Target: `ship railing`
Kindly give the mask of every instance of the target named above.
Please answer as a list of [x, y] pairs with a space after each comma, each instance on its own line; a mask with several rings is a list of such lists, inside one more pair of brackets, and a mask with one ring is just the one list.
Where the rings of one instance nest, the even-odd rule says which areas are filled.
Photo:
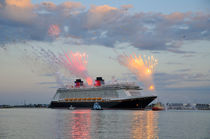
[[73, 87], [59, 88], [58, 90], [62, 91], [65, 90], [79, 90], [83, 89], [81, 90], [88, 89], [92, 89], [105, 88], [109, 89], [112, 88], [127, 89], [137, 89], [141, 90], [143, 89], [138, 86], [138, 84], [137, 86], [135, 82], [121, 82], [123, 83], [108, 84], [95, 87], [97, 86], [87, 86], [75, 87], [77, 88]]

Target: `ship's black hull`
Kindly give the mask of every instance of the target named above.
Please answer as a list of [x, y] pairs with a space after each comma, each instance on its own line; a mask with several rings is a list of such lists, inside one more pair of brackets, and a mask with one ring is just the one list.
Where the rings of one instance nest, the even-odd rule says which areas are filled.
[[[126, 99], [117, 100], [101, 101], [97, 101], [102, 108], [105, 109], [143, 109], [150, 103], [155, 99], [156, 99], [157, 96], [149, 96], [147, 97], [134, 98]], [[94, 101], [90, 102], [68, 102], [52, 101], [49, 107], [52, 108], [69, 108], [71, 106], [77, 108], [84, 108], [89, 109], [93, 108], [94, 103], [95, 103]]]

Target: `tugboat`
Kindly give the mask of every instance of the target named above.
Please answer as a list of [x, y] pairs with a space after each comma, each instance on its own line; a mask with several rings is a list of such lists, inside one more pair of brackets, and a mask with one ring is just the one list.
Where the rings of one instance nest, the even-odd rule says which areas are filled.
[[76, 108], [71, 105], [70, 106], [68, 109], [70, 110], [74, 110]]
[[93, 106], [92, 110], [103, 110], [99, 104], [98, 102], [95, 102]]
[[157, 102], [152, 108], [153, 111], [160, 111], [165, 109], [163, 105], [159, 102]]

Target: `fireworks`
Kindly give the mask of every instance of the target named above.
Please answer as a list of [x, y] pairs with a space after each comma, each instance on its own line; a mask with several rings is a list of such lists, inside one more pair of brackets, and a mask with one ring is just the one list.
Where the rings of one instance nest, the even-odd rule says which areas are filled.
[[[37, 66], [41, 67], [41, 71], [37, 71], [40, 72], [45, 72], [54, 76], [58, 85], [63, 87], [64, 86], [70, 82], [72, 75], [78, 78], [79, 77], [85, 79], [88, 85], [93, 85], [92, 80], [88, 73], [86, 66], [87, 66], [88, 62], [88, 56], [86, 53], [74, 52], [68, 52], [70, 53], [62, 52], [55, 52], [49, 49], [45, 49], [41, 47], [37, 46], [36, 47], [32, 45], [29, 43], [26, 44], [31, 47], [29, 48], [24, 50], [25, 55], [24, 59], [27, 59], [27, 63], [32, 66], [34, 72], [34, 68], [36, 71]], [[42, 74], [44, 73], [40, 73], [38, 74]]]
[[[33, 66], [37, 64], [36, 63], [40, 64], [39, 63], [43, 65], [43, 70], [53, 75], [55, 75], [57, 82], [63, 86], [65, 86], [67, 82], [68, 82], [72, 75], [75, 77], [84, 79], [88, 85], [93, 85], [93, 81], [89, 74], [88, 73], [87, 67], [88, 61], [88, 56], [86, 53], [74, 52], [64, 52], [56, 53], [52, 50], [40, 47], [31, 46], [32, 53], [26, 55], [26, 59], [30, 60], [30, 63], [34, 64], [33, 65]], [[137, 76], [137, 79], [143, 83], [145, 87], [146, 88], [150, 90], [155, 90], [155, 86], [153, 82], [153, 75], [155, 68], [158, 63], [156, 59], [152, 56], [144, 56], [138, 55], [140, 56], [134, 55], [128, 56], [124, 54], [117, 57], [120, 64], [124, 65], [126, 67], [133, 73]], [[30, 52], [24, 48], [24, 52], [26, 53]], [[66, 76], [68, 75], [69, 77]]]
[[88, 85], [92, 85], [93, 83], [92, 79], [89, 77], [88, 77], [85, 79], [88, 84]]
[[132, 56], [128, 56], [124, 54], [125, 55], [120, 55], [118, 58], [119, 63], [127, 67], [130, 71], [136, 75], [139, 81], [143, 82], [147, 89], [152, 90], [156, 89], [153, 83], [153, 74], [155, 67], [158, 63], [158, 61], [152, 56], [145, 57], [147, 56], [142, 57], [141, 55], [137, 56], [136, 55]]
[[76, 52], [75, 53], [71, 52], [69, 54], [65, 53], [65, 58], [62, 58], [64, 62], [66, 68], [74, 75], [85, 79], [88, 84], [88, 85], [92, 85], [92, 80], [90, 76], [89, 78], [88, 72], [86, 66], [88, 62], [87, 63], [87, 59], [88, 57], [86, 53], [82, 53]]
[[60, 29], [58, 25], [54, 24], [53, 24], [49, 26], [48, 30], [48, 34], [53, 37], [53, 36], [58, 37], [60, 33]]

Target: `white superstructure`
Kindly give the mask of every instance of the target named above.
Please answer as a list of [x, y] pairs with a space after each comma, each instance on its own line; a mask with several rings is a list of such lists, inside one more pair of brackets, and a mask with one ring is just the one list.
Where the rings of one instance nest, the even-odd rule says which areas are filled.
[[74, 88], [76, 87], [70, 88], [62, 88], [58, 89], [53, 99], [54, 100], [63, 100], [66, 98], [96, 98], [111, 99], [124, 98], [128, 98], [132, 97], [141, 96], [140, 90], [142, 90], [141, 88], [133, 83], [122, 83], [120, 84], [105, 85], [94, 87], [83, 87]]

